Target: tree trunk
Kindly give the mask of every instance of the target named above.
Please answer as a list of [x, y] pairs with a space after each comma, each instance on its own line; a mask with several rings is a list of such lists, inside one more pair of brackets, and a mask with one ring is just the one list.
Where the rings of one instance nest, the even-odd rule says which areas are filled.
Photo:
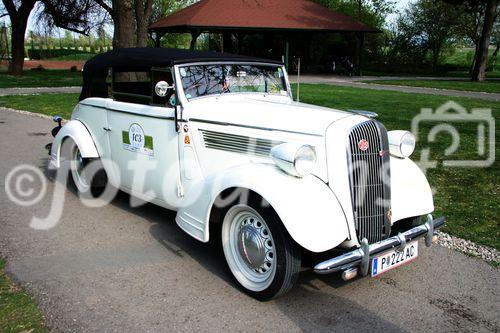
[[152, 0], [135, 0], [135, 15], [137, 27], [137, 47], [147, 47], [148, 41], [148, 29], [149, 21], [151, 14], [153, 2]]
[[132, 47], [136, 46], [136, 27], [134, 11], [134, 5], [133, 0], [113, 0], [113, 19], [114, 25], [113, 48], [125, 48]]
[[440, 51], [441, 49], [438, 47], [434, 47], [436, 48], [431, 48], [432, 60], [432, 70], [435, 74], [437, 71], [439, 61]]
[[472, 81], [484, 81], [488, 60], [488, 50], [494, 22], [496, 14], [496, 8], [498, 4], [498, 0], [489, 0], [486, 5], [484, 21], [478, 51], [475, 57], [475, 64], [472, 76]]
[[17, 18], [13, 20], [11, 19], [12, 28], [11, 37], [11, 41], [12, 45], [11, 50], [12, 54], [12, 58], [9, 64], [8, 72], [12, 75], [17, 76], [21, 76], [23, 73], [24, 60], [25, 52], [24, 48], [25, 44], [25, 33], [27, 25], [27, 16], [25, 19]]
[[475, 50], [471, 65], [469, 68], [469, 75], [472, 75], [473, 71], [475, 67], [476, 59], [476, 55], [478, 54], [479, 46], [479, 40], [477, 40], [474, 42], [475, 46]]
[[497, 45], [494, 52], [493, 51], [492, 58], [492, 67], [494, 68], [496, 65], [496, 61], [500, 47], [500, 45]]
[[11, 42], [12, 44], [11, 49], [12, 57], [8, 71], [11, 75], [21, 76], [23, 72], [24, 58], [25, 33], [29, 16], [37, 0], [24, 0], [20, 2], [19, 8], [16, 8], [14, 1], [10, 0], [2, 0], [4, 6], [8, 13], [12, 25], [11, 32]]

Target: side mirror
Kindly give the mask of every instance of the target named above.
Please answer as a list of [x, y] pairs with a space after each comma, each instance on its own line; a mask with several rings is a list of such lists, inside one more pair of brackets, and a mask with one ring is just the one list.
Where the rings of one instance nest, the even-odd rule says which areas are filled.
[[58, 124], [58, 126], [52, 129], [52, 136], [55, 137], [58, 133], [62, 127], [62, 120], [63, 120], [61, 116], [55, 115], [57, 116], [53, 116], [52, 120]]
[[173, 85], [169, 85], [166, 81], [160, 81], [156, 83], [155, 88], [155, 92], [157, 96], [161, 97], [165, 97], [170, 89], [173, 89], [174, 87]]
[[58, 126], [61, 127], [62, 117], [57, 115], [55, 116], [53, 116], [52, 120], [57, 123], [58, 123]]

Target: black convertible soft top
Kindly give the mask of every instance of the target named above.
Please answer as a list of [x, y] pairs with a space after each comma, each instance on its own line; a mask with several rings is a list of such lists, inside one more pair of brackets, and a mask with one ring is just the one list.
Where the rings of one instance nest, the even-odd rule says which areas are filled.
[[96, 56], [86, 62], [83, 68], [83, 85], [80, 100], [90, 97], [107, 97], [107, 88], [105, 88], [105, 80], [108, 74], [110, 68], [125, 69], [129, 68], [137, 70], [138, 68], [145, 70], [155, 67], [169, 67], [178, 64], [182, 64], [200, 62], [237, 62], [262, 63], [283, 64], [277, 61], [232, 54], [207, 51], [196, 51], [180, 49], [160, 48], [123, 48], [113, 50]]

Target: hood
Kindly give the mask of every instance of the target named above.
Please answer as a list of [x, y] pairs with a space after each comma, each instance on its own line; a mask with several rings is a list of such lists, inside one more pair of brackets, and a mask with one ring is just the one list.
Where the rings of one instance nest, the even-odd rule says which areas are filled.
[[[186, 108], [187, 114], [192, 121], [197, 120], [230, 124], [235, 125], [255, 127], [282, 131], [324, 136], [329, 125], [340, 119], [352, 116], [354, 115], [348, 112], [296, 102], [292, 101], [288, 98], [277, 96], [269, 96], [263, 97], [257, 96], [223, 95], [219, 97], [212, 97], [202, 98], [189, 102]], [[207, 112], [207, 108], [211, 108], [211, 112]]]

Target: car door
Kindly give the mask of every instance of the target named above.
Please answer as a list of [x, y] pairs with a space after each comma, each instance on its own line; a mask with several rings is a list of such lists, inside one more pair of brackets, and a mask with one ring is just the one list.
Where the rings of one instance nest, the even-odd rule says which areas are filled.
[[177, 207], [179, 196], [178, 189], [180, 185], [178, 136], [174, 119], [175, 113], [175, 107], [140, 104], [141, 98], [134, 100], [134, 94], [125, 93], [127, 102], [116, 100], [120, 93], [113, 92], [115, 99], [108, 102], [107, 109], [108, 128], [111, 158], [116, 165], [120, 188], [143, 200], [150, 201], [171, 209]]

